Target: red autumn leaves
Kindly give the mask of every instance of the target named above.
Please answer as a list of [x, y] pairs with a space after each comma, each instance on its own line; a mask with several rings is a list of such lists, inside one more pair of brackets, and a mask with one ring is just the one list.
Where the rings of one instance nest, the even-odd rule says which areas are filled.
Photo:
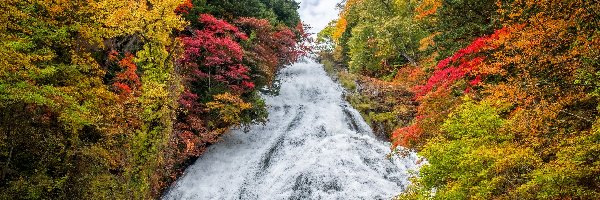
[[[201, 14], [198, 19], [199, 25], [192, 27], [192, 30], [180, 36], [183, 46], [183, 56], [178, 61], [179, 71], [183, 80], [184, 90], [180, 97], [179, 102], [181, 110], [178, 114], [178, 121], [175, 126], [179, 139], [178, 143], [184, 146], [183, 153], [191, 155], [198, 155], [202, 151], [204, 144], [216, 142], [219, 135], [224, 132], [224, 128], [239, 123], [240, 119], [228, 120], [227, 113], [237, 115], [241, 112], [251, 108], [252, 99], [246, 99], [256, 90], [257, 84], [263, 84], [260, 80], [271, 81], [279, 67], [294, 62], [300, 54], [296, 47], [298, 35], [288, 27], [282, 26], [274, 27], [268, 20], [252, 18], [239, 18], [232, 23], [217, 18], [209, 14]], [[227, 97], [227, 101], [218, 101], [219, 97]]]
[[110, 61], [114, 62], [117, 61], [118, 71], [113, 79], [112, 85], [116, 93], [122, 97], [126, 97], [132, 94], [132, 92], [141, 88], [141, 82], [139, 77], [137, 73], [137, 67], [134, 61], [134, 55], [130, 53], [126, 53], [124, 58], [118, 61], [118, 52], [114, 51], [111, 51], [108, 56]]
[[481, 82], [481, 75], [478, 71], [478, 68], [485, 59], [485, 55], [480, 54], [483, 50], [495, 48], [489, 43], [492, 41], [497, 39], [501, 34], [506, 34], [509, 29], [504, 28], [495, 31], [495, 33], [489, 36], [485, 36], [478, 38], [468, 46], [458, 51], [453, 55], [443, 60], [438, 63], [432, 76], [428, 80], [426, 84], [415, 88], [417, 98], [420, 98], [434, 90], [441, 90], [446, 89], [457, 81], [464, 78], [468, 78], [469, 87], [466, 88], [466, 92], [470, 91], [471, 87], [476, 85]]
[[191, 80], [208, 78], [229, 86], [230, 89], [239, 93], [243, 93], [244, 91], [254, 89], [254, 84], [250, 81], [249, 72], [249, 68], [243, 64], [244, 51], [238, 41], [249, 39], [245, 34], [239, 31], [238, 28], [224, 21], [207, 14], [201, 14], [199, 20], [205, 27], [199, 30], [195, 30], [193, 35], [183, 37], [182, 40], [185, 47], [184, 58], [180, 61], [185, 71], [189, 73], [186, 78]]
[[[423, 101], [429, 98], [439, 98], [439, 96], [433, 97], [427, 96], [435, 93], [439, 94], [445, 92], [453, 87], [460, 80], [465, 80], [466, 86], [463, 92], [467, 93], [472, 91], [473, 87], [481, 83], [482, 79], [486, 75], [481, 68], [486, 58], [485, 50], [491, 50], [496, 48], [492, 43], [500, 37], [509, 33], [509, 28], [503, 28], [496, 31], [491, 35], [478, 38], [466, 47], [458, 51], [451, 56], [438, 62], [433, 73], [424, 85], [417, 86], [413, 89], [417, 101]], [[393, 148], [399, 145], [404, 146], [410, 146], [412, 142], [417, 140], [423, 135], [422, 121], [429, 117], [420, 112], [416, 118], [416, 122], [409, 126], [400, 128], [392, 133]], [[422, 104], [418, 110], [426, 109]]]

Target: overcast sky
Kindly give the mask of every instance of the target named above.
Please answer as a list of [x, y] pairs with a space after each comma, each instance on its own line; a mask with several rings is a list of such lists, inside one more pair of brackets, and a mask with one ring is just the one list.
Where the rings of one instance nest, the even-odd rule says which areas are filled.
[[299, 12], [303, 22], [309, 24], [312, 28], [311, 33], [317, 33], [321, 30], [332, 20], [336, 19], [338, 15], [338, 12], [335, 8], [336, 4], [342, 0], [295, 0], [300, 3], [300, 8]]

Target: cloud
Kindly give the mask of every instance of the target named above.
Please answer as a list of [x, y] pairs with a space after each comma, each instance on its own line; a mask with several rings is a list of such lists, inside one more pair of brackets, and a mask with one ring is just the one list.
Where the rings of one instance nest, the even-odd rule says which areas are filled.
[[303, 21], [311, 26], [312, 28], [309, 32], [316, 33], [323, 29], [330, 21], [336, 19], [338, 16], [338, 10], [336, 10], [336, 4], [342, 0], [299, 0], [300, 4], [300, 8], [299, 13]]

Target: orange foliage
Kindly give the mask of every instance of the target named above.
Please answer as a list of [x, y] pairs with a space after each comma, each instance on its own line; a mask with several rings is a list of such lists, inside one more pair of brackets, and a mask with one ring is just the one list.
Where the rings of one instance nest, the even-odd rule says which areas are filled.
[[[412, 126], [400, 128], [393, 132], [392, 136], [393, 142], [393, 149], [398, 145], [413, 147], [423, 142], [420, 137], [428, 138], [439, 133], [439, 127], [454, 108], [462, 103], [461, 99], [456, 97], [458, 93], [467, 94], [472, 92], [474, 87], [479, 86], [485, 77], [492, 74], [482, 73], [482, 68], [485, 68], [486, 53], [498, 47], [496, 42], [507, 37], [513, 29], [506, 27], [496, 31], [491, 35], [478, 38], [466, 47], [458, 51], [453, 55], [439, 62], [425, 84], [414, 87], [415, 97], [420, 104], [417, 109], [417, 119]], [[417, 78], [423, 72], [418, 70], [414, 70], [410, 72]], [[483, 70], [487, 72], [492, 72], [489, 70]]]
[[[586, 91], [588, 86], [576, 83], [582, 71], [590, 70], [585, 60], [589, 59], [589, 53], [593, 54], [599, 45], [588, 39], [583, 38], [598, 38], [598, 31], [591, 31], [583, 21], [592, 22], [598, 18], [582, 7], [591, 7], [585, 3], [577, 1], [561, 3], [564, 7], [580, 8], [567, 11], [553, 9], [559, 4], [547, 1], [533, 2], [523, 2], [517, 1], [515, 5], [524, 4], [516, 7], [508, 17], [507, 22], [519, 23], [526, 7], [535, 6], [548, 11], [531, 16], [510, 35], [504, 38], [498, 51], [493, 54], [495, 62], [485, 66], [484, 71], [502, 74], [506, 81], [486, 84], [484, 93], [487, 101], [494, 102], [499, 106], [511, 110], [509, 118], [521, 122], [511, 126], [511, 130], [537, 145], [545, 145], [558, 142], [539, 138], [540, 135], [551, 132], [562, 132], [568, 129], [557, 128], [565, 121], [559, 118], [565, 115], [579, 119], [570, 123], [588, 124], [594, 117], [595, 110], [577, 106], [591, 100]], [[576, 35], [570, 30], [579, 30]]]
[[336, 24], [335, 29], [332, 36], [334, 40], [338, 41], [346, 30], [347, 25], [347, 21], [346, 16], [353, 5], [357, 4], [361, 2], [361, 0], [347, 0], [345, 4], [343, 9], [340, 13], [340, 17], [337, 23]]
[[347, 19], [346, 21], [345, 17], [340, 17], [340, 18], [336, 24], [335, 27], [334, 31], [332, 36], [334, 40], [338, 41], [341, 37], [345, 31], [346, 29], [347, 23]]
[[415, 19], [419, 20], [424, 18], [428, 16], [436, 13], [438, 8], [442, 5], [442, 1], [440, 0], [425, 0], [415, 9], [416, 15], [415, 14]]
[[175, 13], [182, 14], [188, 14], [189, 12], [193, 7], [192, 1], [190, 0], [186, 0], [185, 2], [181, 4], [175, 9]]
[[[118, 66], [123, 70], [115, 75], [113, 86], [119, 95], [123, 97], [129, 96], [132, 92], [140, 89], [141, 85], [140, 79], [137, 73], [137, 65], [133, 62], [134, 56], [130, 53], [126, 53], [125, 57], [118, 62]], [[109, 59], [116, 59], [116, 55], [114, 51], [109, 54]]]
[[420, 138], [423, 132], [423, 131], [420, 127], [419, 123], [415, 123], [415, 124], [397, 129], [392, 133], [391, 139], [393, 147], [394, 148], [398, 146], [412, 146], [409, 142], [415, 141], [419, 138]]

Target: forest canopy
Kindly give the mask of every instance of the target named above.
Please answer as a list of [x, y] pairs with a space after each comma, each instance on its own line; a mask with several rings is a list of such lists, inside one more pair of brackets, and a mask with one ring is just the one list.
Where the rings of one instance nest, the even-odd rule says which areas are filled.
[[[320, 52], [325, 64], [334, 65], [341, 70], [342, 83], [362, 83], [360, 87], [350, 84], [350, 89], [363, 88], [358, 96], [350, 96], [350, 100], [374, 123], [384, 124], [394, 149], [400, 145], [417, 151], [426, 161], [406, 193], [399, 195], [399, 199], [600, 199], [600, 121], [599, 117], [600, 49], [600, 4], [595, 1], [465, 0], [348, 0], [343, 2], [339, 17], [318, 34], [320, 40], [331, 47]], [[368, 100], [371, 94], [383, 93], [389, 97], [379, 101]], [[405, 93], [412, 93], [407, 100]]]

